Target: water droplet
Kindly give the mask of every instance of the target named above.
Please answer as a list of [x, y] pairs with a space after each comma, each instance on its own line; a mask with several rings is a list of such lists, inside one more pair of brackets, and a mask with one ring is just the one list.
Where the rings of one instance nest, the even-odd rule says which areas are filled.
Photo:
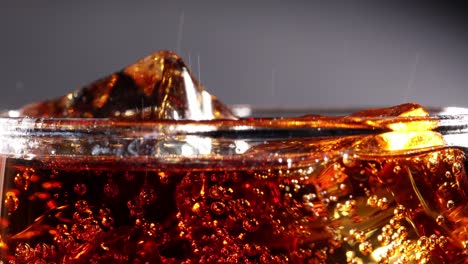
[[87, 189], [86, 185], [82, 183], [79, 183], [74, 186], [74, 191], [77, 195], [82, 196], [85, 194], [86, 194]]

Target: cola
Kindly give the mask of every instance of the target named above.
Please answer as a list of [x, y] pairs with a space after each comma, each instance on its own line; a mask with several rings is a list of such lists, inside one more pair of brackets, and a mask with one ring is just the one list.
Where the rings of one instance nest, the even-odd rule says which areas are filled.
[[260, 164], [244, 166], [214, 163], [203, 168], [193, 166], [161, 165], [161, 168], [145, 168], [145, 160], [139, 163], [120, 161], [107, 162], [75, 160], [30, 160], [10, 158], [4, 159], [4, 172], [2, 218], [2, 260], [8, 263], [214, 263], [219, 261], [229, 263], [330, 263], [384, 261], [391, 262], [462, 262], [465, 257], [466, 233], [463, 221], [466, 216], [466, 182], [464, 153], [458, 149], [442, 148], [437, 150], [398, 155], [367, 156], [343, 155], [324, 159], [297, 163], [291, 161], [263, 168]]
[[239, 119], [225, 106], [200, 86], [180, 59], [172, 53], [158, 52], [105, 78], [58, 99], [31, 104], [18, 110], [19, 118], [0, 118], [1, 220], [0, 260], [5, 263], [358, 263], [466, 263], [468, 251], [467, 214], [467, 189], [465, 149], [448, 145], [440, 117], [434, 117], [418, 104], [408, 104], [387, 108], [366, 110], [340, 117], [307, 116], [288, 118]]

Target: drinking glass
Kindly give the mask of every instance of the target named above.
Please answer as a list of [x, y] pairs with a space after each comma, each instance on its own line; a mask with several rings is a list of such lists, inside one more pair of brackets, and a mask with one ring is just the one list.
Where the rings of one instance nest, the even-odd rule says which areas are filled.
[[[316, 116], [292, 117], [283, 110], [274, 113], [278, 118], [257, 117], [234, 120], [188, 121], [137, 121], [83, 118], [42, 118], [0, 117], [0, 176], [1, 217], [0, 258], [4, 263], [344, 263], [441, 262], [464, 262], [468, 243], [466, 193], [468, 189], [465, 168], [467, 116], [438, 109], [430, 116], [371, 117], [367, 116], [325, 117]], [[274, 115], [272, 111], [253, 111], [256, 116]]]

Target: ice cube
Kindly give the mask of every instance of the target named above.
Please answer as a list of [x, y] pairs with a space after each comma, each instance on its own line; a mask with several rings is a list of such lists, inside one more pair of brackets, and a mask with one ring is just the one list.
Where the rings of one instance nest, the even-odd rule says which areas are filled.
[[159, 51], [142, 59], [131, 65], [121, 70], [57, 99], [29, 104], [19, 109], [19, 116], [40, 117], [100, 118], [112, 118], [146, 120], [156, 120], [160, 119], [179, 120], [236, 119], [235, 115], [215, 97], [207, 92], [190, 73], [190, 71], [183, 61], [174, 53], [167, 51]]

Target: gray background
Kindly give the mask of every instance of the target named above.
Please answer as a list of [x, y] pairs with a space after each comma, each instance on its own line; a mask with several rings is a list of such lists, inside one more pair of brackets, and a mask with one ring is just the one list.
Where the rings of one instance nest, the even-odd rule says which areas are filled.
[[219, 1], [97, 1], [10, 1], [0, 0], [0, 108], [14, 108], [28, 102], [59, 96], [120, 68], [159, 49], [169, 49], [178, 52], [190, 64], [195, 75], [199, 75], [206, 88], [227, 104], [247, 103], [262, 107], [325, 108], [334, 107], [383, 106], [415, 101], [427, 106], [468, 106], [468, 24], [465, 6], [454, 1], [442, 1], [438, 4], [425, 1]]

